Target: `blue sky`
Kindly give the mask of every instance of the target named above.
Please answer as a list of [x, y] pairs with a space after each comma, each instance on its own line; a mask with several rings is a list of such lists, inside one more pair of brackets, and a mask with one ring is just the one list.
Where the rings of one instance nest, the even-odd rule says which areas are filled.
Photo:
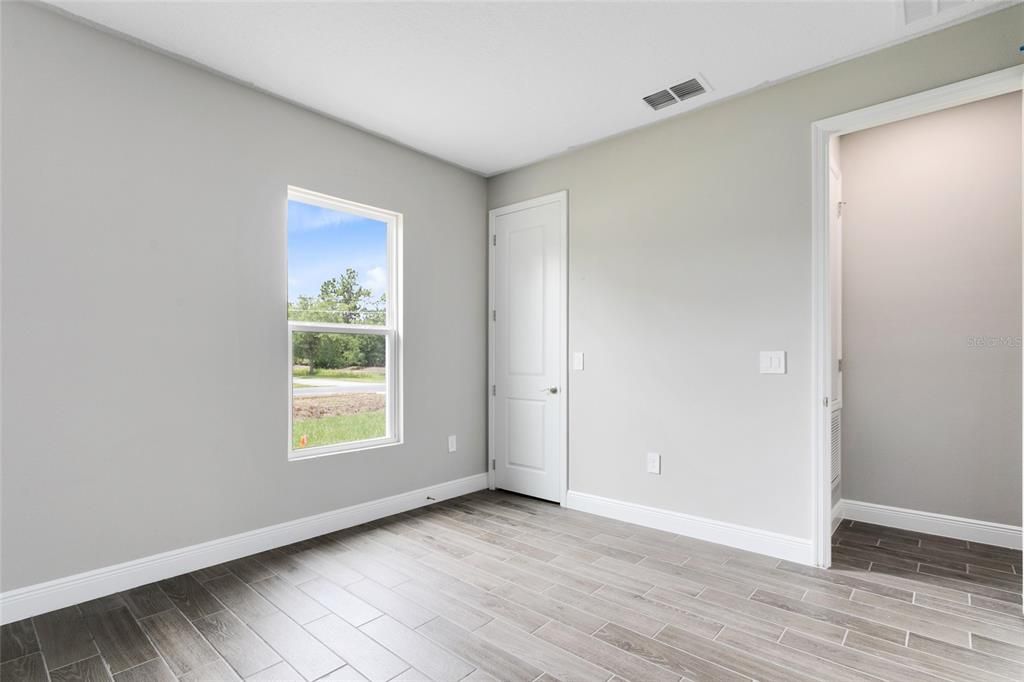
[[319, 292], [321, 283], [341, 274], [350, 266], [358, 271], [362, 285], [372, 290], [374, 299], [385, 292], [387, 256], [387, 227], [386, 223], [289, 199], [288, 204], [288, 297], [293, 302], [301, 295], [316, 296]]

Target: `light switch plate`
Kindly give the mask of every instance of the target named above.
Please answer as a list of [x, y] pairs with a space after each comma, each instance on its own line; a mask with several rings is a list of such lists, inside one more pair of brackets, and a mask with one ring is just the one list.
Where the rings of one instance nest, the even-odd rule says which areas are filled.
[[573, 356], [573, 370], [580, 371], [584, 370], [584, 352], [575, 352]]
[[647, 472], [652, 474], [661, 475], [661, 458], [659, 453], [647, 453]]
[[457, 440], [455, 435], [450, 435], [448, 438], [448, 452], [452, 453], [456, 452], [457, 446]]
[[760, 373], [765, 374], [786, 374], [787, 369], [786, 364], [786, 351], [760, 351]]

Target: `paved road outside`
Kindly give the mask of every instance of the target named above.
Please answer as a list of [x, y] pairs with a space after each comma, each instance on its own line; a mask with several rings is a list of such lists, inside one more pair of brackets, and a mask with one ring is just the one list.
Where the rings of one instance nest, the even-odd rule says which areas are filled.
[[297, 397], [320, 396], [327, 396], [348, 393], [386, 393], [386, 387], [385, 383], [373, 383], [330, 378], [310, 377], [295, 377], [293, 381], [304, 385], [304, 387], [293, 388], [293, 395]]

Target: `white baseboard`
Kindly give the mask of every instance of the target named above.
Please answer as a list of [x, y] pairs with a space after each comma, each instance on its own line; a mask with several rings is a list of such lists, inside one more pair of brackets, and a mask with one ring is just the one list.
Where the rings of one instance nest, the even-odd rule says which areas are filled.
[[424, 488], [214, 540], [42, 583], [0, 593], [0, 623], [8, 623], [110, 594], [307, 539], [487, 488], [487, 474], [482, 473]]
[[1022, 549], [1022, 527], [1015, 526], [877, 504], [844, 499], [839, 502], [841, 518], [964, 540], [1016, 549]]
[[835, 533], [835, 532], [843, 518], [842, 513], [842, 501], [841, 499], [833, 505], [831, 513], [831, 533]]
[[739, 525], [641, 505], [574, 491], [568, 491], [566, 506], [573, 509], [665, 531], [809, 565], [814, 565], [814, 554], [811, 540]]

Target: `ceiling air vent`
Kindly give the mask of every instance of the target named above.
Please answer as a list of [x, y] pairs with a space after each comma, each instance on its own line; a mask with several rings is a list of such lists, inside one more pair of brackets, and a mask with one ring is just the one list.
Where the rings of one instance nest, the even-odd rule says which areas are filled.
[[700, 94], [704, 93], [705, 89], [697, 79], [693, 78], [677, 85], [673, 86], [669, 89], [673, 95], [681, 101]]
[[655, 111], [659, 110], [676, 103], [706, 92], [706, 88], [702, 84], [696, 77], [691, 79], [644, 97], [643, 100]]
[[644, 97], [643, 100], [654, 110], [659, 110], [677, 102], [676, 98], [667, 90], [663, 90]]

